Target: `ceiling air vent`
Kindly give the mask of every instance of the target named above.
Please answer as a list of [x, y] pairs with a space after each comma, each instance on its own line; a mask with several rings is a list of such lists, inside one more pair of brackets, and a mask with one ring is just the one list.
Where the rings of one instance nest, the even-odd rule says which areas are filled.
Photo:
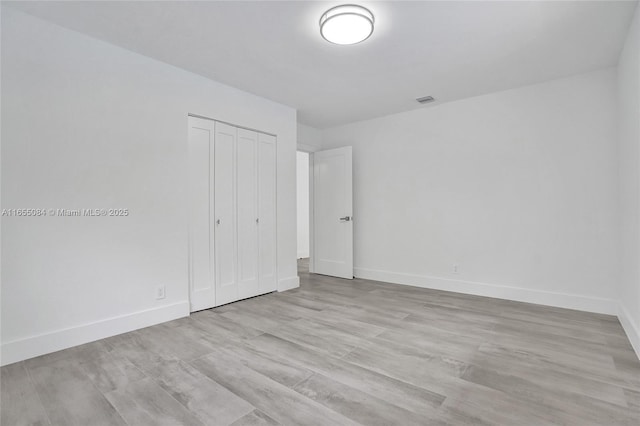
[[415, 100], [421, 104], [432, 102], [435, 100], [432, 96], [424, 96], [426, 97], [420, 97]]

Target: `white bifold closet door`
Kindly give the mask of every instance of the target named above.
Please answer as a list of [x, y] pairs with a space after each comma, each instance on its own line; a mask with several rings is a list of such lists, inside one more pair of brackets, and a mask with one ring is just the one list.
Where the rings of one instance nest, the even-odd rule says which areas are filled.
[[190, 116], [189, 121], [189, 265], [191, 312], [270, 292], [277, 290], [276, 203], [276, 137], [255, 131], [235, 127], [231, 125]]
[[259, 250], [259, 260], [260, 294], [277, 290], [277, 272], [276, 268], [277, 262], [276, 235], [276, 140], [275, 136], [259, 133], [258, 138], [258, 184]]
[[213, 212], [213, 200], [210, 196], [213, 186], [213, 179], [210, 166], [213, 162], [214, 123], [213, 121], [190, 117], [189, 124], [189, 276], [191, 311], [196, 311], [213, 307], [215, 303], [213, 243], [214, 237], [210, 221], [210, 217]]
[[237, 136], [237, 177], [238, 241], [238, 287], [240, 299], [254, 296], [260, 293], [259, 289], [258, 252], [258, 229], [259, 225], [258, 206], [258, 136], [257, 132], [242, 129], [238, 129]]
[[236, 216], [236, 176], [235, 172], [237, 128], [223, 123], [215, 122], [214, 153], [214, 208], [215, 228], [214, 232], [215, 248], [215, 290], [216, 306], [238, 300], [239, 296], [237, 275]]

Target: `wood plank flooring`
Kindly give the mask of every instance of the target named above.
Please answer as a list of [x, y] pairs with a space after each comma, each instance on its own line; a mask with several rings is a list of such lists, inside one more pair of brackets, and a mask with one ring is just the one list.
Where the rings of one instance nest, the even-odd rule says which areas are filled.
[[300, 261], [301, 288], [283, 293], [275, 293], [200, 312], [185, 318], [3, 367], [1, 371], [1, 425], [24, 425], [394, 425], [640, 425], [640, 365], [616, 317], [355, 279], [351, 281], [307, 274], [307, 262]]

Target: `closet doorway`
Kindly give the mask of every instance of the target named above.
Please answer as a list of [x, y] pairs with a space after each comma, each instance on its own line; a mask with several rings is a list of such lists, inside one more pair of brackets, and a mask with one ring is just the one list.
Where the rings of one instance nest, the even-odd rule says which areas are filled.
[[192, 312], [275, 291], [277, 286], [276, 249], [276, 136], [267, 133], [201, 117], [189, 116], [189, 283], [191, 307]]

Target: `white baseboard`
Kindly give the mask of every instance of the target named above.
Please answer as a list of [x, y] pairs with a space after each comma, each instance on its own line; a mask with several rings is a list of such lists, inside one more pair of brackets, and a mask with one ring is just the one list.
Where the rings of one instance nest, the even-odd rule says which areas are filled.
[[359, 278], [392, 283], [468, 294], [516, 301], [591, 312], [612, 315], [618, 315], [618, 304], [615, 300], [570, 294], [536, 290], [478, 282], [392, 272], [356, 267], [354, 271], [355, 276]]
[[278, 292], [281, 292], [289, 290], [296, 288], [298, 288], [300, 284], [299, 278], [298, 276], [294, 276], [292, 277], [284, 278], [279, 280], [278, 285]]
[[149, 326], [190, 315], [189, 302], [185, 301], [150, 309], [64, 329], [3, 343], [0, 350], [0, 365], [6, 365], [45, 354], [65, 349]]
[[618, 317], [621, 324], [631, 344], [634, 349], [637, 356], [640, 360], [640, 329], [637, 322], [635, 322], [633, 318], [621, 303], [619, 309]]

